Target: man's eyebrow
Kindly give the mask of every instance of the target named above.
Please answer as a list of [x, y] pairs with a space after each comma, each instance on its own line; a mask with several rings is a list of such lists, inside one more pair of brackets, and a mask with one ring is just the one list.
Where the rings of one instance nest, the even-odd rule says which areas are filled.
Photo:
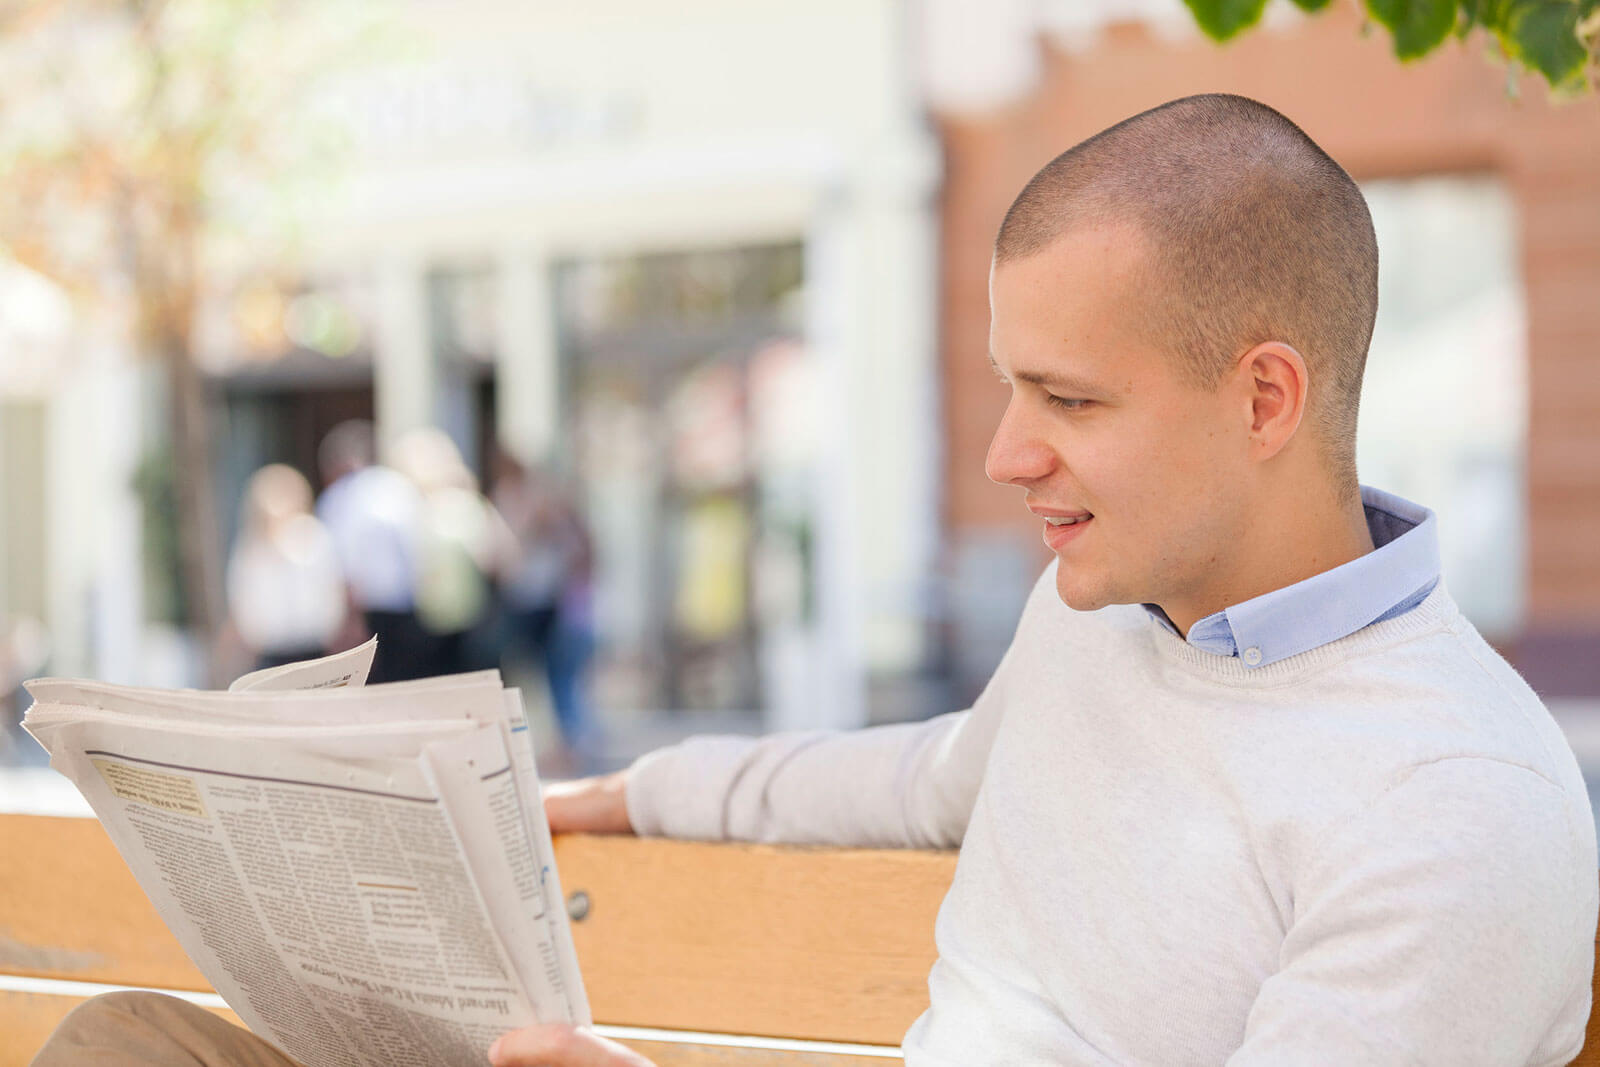
[[[1112, 391], [1086, 379], [1071, 374], [1052, 371], [1037, 371], [1021, 370], [1014, 375], [1016, 380], [1068, 394], [1104, 397], [1115, 395]], [[1010, 381], [990, 352], [986, 354], [992, 370], [1004, 381]]]

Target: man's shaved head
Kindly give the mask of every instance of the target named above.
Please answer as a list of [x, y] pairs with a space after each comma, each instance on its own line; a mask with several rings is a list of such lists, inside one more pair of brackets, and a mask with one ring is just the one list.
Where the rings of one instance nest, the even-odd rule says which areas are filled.
[[995, 242], [995, 265], [1039, 252], [1068, 230], [1111, 223], [1133, 223], [1149, 241], [1145, 306], [1133, 310], [1144, 316], [1158, 345], [1175, 357], [1181, 372], [1198, 387], [1213, 388], [1236, 357], [1262, 341], [1286, 342], [1302, 354], [1310, 371], [1308, 415], [1335, 467], [1336, 484], [1355, 485], [1354, 449], [1360, 387], [1377, 305], [1377, 247], [1367, 204], [1350, 176], [1291, 121], [1265, 105], [1238, 95], [1208, 94], [1173, 101], [1120, 122], [1054, 158], [1027, 184], [1009, 209]]

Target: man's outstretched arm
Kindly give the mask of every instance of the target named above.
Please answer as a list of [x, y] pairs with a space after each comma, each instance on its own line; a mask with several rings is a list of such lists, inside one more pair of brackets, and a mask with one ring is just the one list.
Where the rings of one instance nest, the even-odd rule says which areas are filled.
[[864, 847], [950, 848], [960, 846], [1002, 714], [1016, 647], [1029, 631], [1029, 617], [1058, 606], [1052, 568], [1045, 571], [1033, 589], [1012, 646], [972, 708], [923, 721], [847, 731], [788, 732], [765, 737], [705, 736], [647, 754], [621, 773], [549, 786], [545, 809], [553, 832], [611, 832], [705, 840], [730, 840]]
[[623, 772], [548, 786], [544, 805], [553, 832], [631, 833], [699, 840], [730, 840], [863, 847], [957, 847], [964, 833], [998, 721], [1002, 668], [973, 708], [923, 721], [847, 731], [788, 732], [759, 738], [724, 735], [697, 737], [645, 755]]
[[864, 847], [957, 847], [964, 833], [992, 736], [992, 727], [976, 708], [923, 721], [844, 732], [792, 732], [757, 738], [734, 736], [700, 736], [646, 755], [625, 771], [552, 785], [546, 788], [545, 809], [553, 832], [631, 833], [699, 840], [731, 840]]

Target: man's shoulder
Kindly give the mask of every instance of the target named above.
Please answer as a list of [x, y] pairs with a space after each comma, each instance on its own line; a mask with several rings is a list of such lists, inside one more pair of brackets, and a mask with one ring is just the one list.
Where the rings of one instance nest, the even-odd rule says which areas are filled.
[[1545, 712], [1537, 694], [1461, 612], [1441, 582], [1420, 603], [1401, 615], [1371, 624], [1324, 647], [1334, 655], [1323, 656], [1319, 671], [1331, 685], [1372, 686], [1379, 700], [1386, 690], [1399, 699], [1415, 699], [1480, 708]]
[[1401, 634], [1391, 641], [1375, 642], [1368, 656], [1354, 656], [1345, 669], [1352, 684], [1369, 688], [1374, 700], [1429, 715], [1444, 724], [1471, 722], [1498, 724], [1515, 737], [1547, 733], [1559, 740], [1561, 735], [1542, 700], [1514, 668], [1450, 602], [1442, 588], [1433, 593], [1416, 612], [1430, 614], [1434, 622], [1412, 635]]
[[1376, 642], [1321, 674], [1315, 683], [1296, 690], [1316, 714], [1294, 720], [1328, 746], [1365, 767], [1348, 766], [1354, 777], [1379, 796], [1406, 783], [1411, 790], [1435, 781], [1494, 783], [1502, 788], [1518, 782], [1545, 804], [1556, 799], [1535, 785], [1538, 779], [1561, 796], [1561, 805], [1589, 820], [1587, 792], [1576, 760], [1563, 732], [1537, 694], [1465, 618], [1447, 604], [1445, 611], [1433, 604], [1434, 622], [1409, 634]]

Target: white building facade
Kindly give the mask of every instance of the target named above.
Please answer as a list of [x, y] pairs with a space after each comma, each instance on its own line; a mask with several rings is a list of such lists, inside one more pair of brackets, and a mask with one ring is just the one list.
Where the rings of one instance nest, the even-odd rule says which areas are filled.
[[[237, 293], [223, 293], [207, 327], [205, 361], [220, 396], [268, 376], [282, 395], [302, 396], [328, 378], [369, 399], [382, 441], [424, 425], [444, 426], [483, 471], [490, 439], [524, 462], [549, 463], [573, 476], [596, 532], [599, 638], [623, 661], [613, 698], [653, 706], [677, 700], [760, 714], [766, 727], [851, 726], [867, 721], [869, 679], [919, 670], [929, 656], [926, 611], [940, 533], [935, 316], [937, 148], [919, 113], [902, 6], [888, 0], [655, 5], [629, 0], [578, 5], [409, 4], [396, 56], [339, 81], [323, 109], [351, 131], [353, 151], [307, 212], [295, 261], [242, 263], [238, 277], [300, 275], [345, 300], [357, 336], [338, 352], [310, 353], [300, 338], [276, 370], [240, 343]], [[151, 666], [136, 546], [110, 551], [86, 542], [138, 545], [139, 517], [129, 514], [131, 459], [152, 430], [129, 359], [111, 351], [109, 368], [69, 367], [45, 403], [59, 428], [42, 431], [45, 478], [57, 496], [41, 536], [50, 546], [46, 626], [58, 636], [52, 670], [134, 681], [181, 681]], [[285, 458], [265, 443], [293, 431], [269, 405], [230, 402], [219, 409], [223, 510], [252, 464]], [[81, 444], [70, 430], [98, 403], [111, 440]], [[738, 287], [753, 270], [771, 283], [753, 296]], [[667, 299], [630, 305], [651, 290]]]

